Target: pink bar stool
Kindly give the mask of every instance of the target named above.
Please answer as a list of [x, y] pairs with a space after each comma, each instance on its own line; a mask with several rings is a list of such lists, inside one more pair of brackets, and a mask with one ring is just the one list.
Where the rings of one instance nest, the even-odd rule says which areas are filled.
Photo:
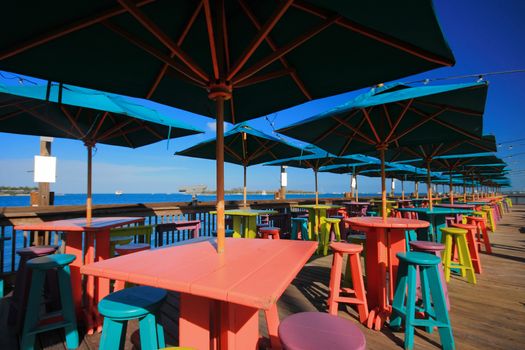
[[366, 350], [366, 340], [362, 332], [359, 327], [348, 320], [335, 316], [319, 312], [301, 312], [287, 317], [279, 325], [278, 332], [283, 350], [318, 350], [322, 349], [339, 350]]
[[489, 236], [485, 222], [485, 219], [481, 217], [467, 217], [467, 224], [476, 225], [477, 229], [476, 239], [477, 243], [478, 251], [481, 251], [481, 246], [484, 245], [485, 249], [488, 254], [492, 254], [491, 244], [490, 241]]
[[[413, 251], [425, 252], [436, 255], [441, 259], [441, 252], [445, 249], [445, 245], [440, 243], [428, 241], [411, 241], [409, 244]], [[443, 268], [442, 264], [438, 264], [438, 268], [440, 275], [441, 282], [445, 298], [447, 309], [450, 312], [450, 304], [447, 285], [444, 275]], [[419, 274], [417, 274], [417, 279], [418, 297], [422, 296], [421, 295], [420, 288]]]
[[276, 227], [262, 227], [258, 229], [261, 236], [263, 239], [267, 239], [271, 238], [275, 240], [279, 240], [280, 238], [280, 228]]
[[453, 227], [459, 228], [467, 230], [467, 234], [466, 237], [474, 271], [479, 274], [482, 273], [481, 261], [479, 256], [478, 249], [475, 237], [477, 230], [477, 225], [467, 224], [456, 223], [451, 225]]
[[[115, 252], [120, 256], [126, 255], [142, 251], [148, 250], [150, 249], [150, 245], [146, 243], [129, 243], [131, 244], [120, 245], [115, 247]], [[125, 281], [116, 280], [114, 284], [114, 292], [119, 291], [125, 288], [126, 284]]]
[[[339, 242], [334, 242], [329, 245], [333, 252], [333, 259], [329, 287], [330, 291], [330, 295], [328, 299], [329, 314], [336, 316], [338, 312], [338, 306], [340, 302], [357, 305], [360, 321], [363, 324], [368, 318], [368, 308], [359, 254], [363, 249], [362, 245]], [[353, 288], [345, 287], [341, 287], [341, 281], [343, 258], [344, 254], [348, 255], [350, 266]]]

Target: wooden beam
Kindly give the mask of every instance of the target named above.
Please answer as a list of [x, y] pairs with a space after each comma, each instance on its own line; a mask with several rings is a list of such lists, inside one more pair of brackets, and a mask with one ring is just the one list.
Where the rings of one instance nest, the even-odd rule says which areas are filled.
[[[20, 43], [11, 48], [0, 53], [0, 60], [6, 59], [26, 51], [30, 49], [41, 45], [69, 34], [91, 26], [126, 12], [120, 5], [80, 20], [68, 24], [35, 37], [31, 39]], [[143, 0], [145, 1], [140, 1], [135, 4], [137, 7], [141, 7], [147, 4], [154, 2], [156, 0]]]
[[267, 73], [263, 75], [253, 76], [243, 81], [236, 85], [234, 86], [237, 88], [241, 88], [246, 87], [274, 79], [280, 78], [282, 77], [291, 75], [295, 73], [295, 69], [287, 68], [289, 69], [284, 69]]
[[190, 57], [175, 43], [173, 41], [155, 22], [148, 17], [130, 0], [117, 0], [138, 22], [154, 36], [164, 45], [172, 51], [176, 56], [180, 60], [196, 75], [203, 81], [209, 81], [210, 78], [205, 71], [201, 69], [195, 61]]
[[[385, 140], [385, 142], [389, 142], [389, 141], [391, 137], [395, 132], [401, 121], [406, 114], [410, 107], [414, 101], [414, 99], [410, 99], [406, 104], [395, 123], [391, 128], [391, 129]], [[385, 108], [387, 107], [384, 104]]]
[[227, 81], [232, 80], [235, 75], [243, 68], [247, 61], [251, 58], [253, 54], [286, 12], [293, 2], [293, 0], [287, 0], [285, 1], [281, 1], [276, 9], [266, 22], [260, 29], [256, 36], [252, 40], [249, 45], [245, 48], [243, 52], [233, 67], [229, 72], [227, 77]]
[[209, 0], [203, 0], [204, 10], [207, 29], [208, 37], [209, 44], [213, 69], [214, 79], [218, 81], [220, 77], [219, 70], [219, 59], [217, 55], [215, 40], [215, 35], [213, 27], [213, 22], [210, 5]]

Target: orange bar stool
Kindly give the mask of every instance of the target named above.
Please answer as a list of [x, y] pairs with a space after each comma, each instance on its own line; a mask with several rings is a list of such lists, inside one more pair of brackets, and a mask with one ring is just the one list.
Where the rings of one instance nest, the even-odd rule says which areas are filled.
[[[467, 278], [468, 283], [476, 284], [476, 278], [473, 267], [466, 238], [468, 231], [464, 229], [455, 227], [446, 227], [441, 228], [442, 236], [445, 245], [445, 249], [442, 257], [445, 279], [449, 283], [450, 277], [451, 269], [460, 269], [462, 277]], [[453, 256], [457, 247], [458, 254], [458, 262], [452, 260], [452, 256]]]
[[467, 217], [467, 224], [475, 225], [477, 227], [477, 231], [476, 238], [478, 251], [481, 251], [481, 246], [483, 245], [485, 246], [485, 250], [488, 254], [492, 254], [492, 250], [488, 233], [485, 223], [484, 219], [480, 217], [471, 217]]
[[[339, 302], [357, 305], [360, 322], [365, 323], [368, 317], [368, 308], [365, 291], [359, 254], [363, 249], [361, 245], [339, 242], [334, 242], [329, 245], [333, 251], [333, 260], [331, 270], [329, 289], [330, 293], [328, 300], [329, 313], [332, 315], [337, 315]], [[343, 258], [344, 254], [348, 255], [351, 267], [352, 283], [353, 288], [341, 287], [341, 281]], [[352, 294], [353, 297], [347, 296]]]
[[340, 350], [366, 350], [366, 340], [362, 332], [357, 325], [348, 320], [321, 312], [300, 312], [287, 317], [281, 322], [278, 329], [278, 333], [283, 350], [317, 350], [321, 349]]
[[474, 270], [478, 274], [482, 272], [481, 260], [479, 255], [477, 243], [475, 238], [477, 230], [477, 226], [472, 224], [464, 224], [458, 223], [451, 226], [454, 227], [463, 229], [467, 230], [466, 238], [470, 255]]
[[267, 239], [271, 238], [275, 240], [281, 239], [280, 238], [280, 228], [276, 227], [262, 227], [259, 229], [259, 233], [263, 239]]

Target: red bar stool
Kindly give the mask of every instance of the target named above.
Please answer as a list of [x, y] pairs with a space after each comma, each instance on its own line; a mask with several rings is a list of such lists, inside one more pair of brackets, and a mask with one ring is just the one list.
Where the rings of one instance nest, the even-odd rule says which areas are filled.
[[[148, 250], [150, 249], [150, 245], [146, 243], [129, 243], [131, 244], [120, 245], [115, 247], [115, 252], [120, 256], [126, 255], [142, 251]], [[126, 286], [126, 282], [124, 281], [117, 280], [114, 284], [114, 292], [119, 291], [125, 288]], [[129, 287], [132, 284], [128, 284]]]
[[466, 235], [468, 246], [473, 267], [475, 272], [479, 274], [482, 272], [481, 262], [478, 251], [477, 244], [475, 238], [477, 227], [476, 225], [468, 224], [454, 223], [451, 227], [459, 228], [467, 230], [467, 234]]
[[467, 219], [467, 224], [476, 225], [477, 229], [476, 239], [477, 243], [478, 251], [481, 251], [481, 246], [484, 245], [485, 249], [488, 254], [492, 254], [491, 244], [490, 243], [488, 231], [485, 223], [485, 219], [481, 217], [472, 217], [468, 216]]
[[[336, 316], [338, 311], [339, 302], [357, 305], [360, 321], [362, 323], [366, 322], [368, 315], [368, 308], [363, 280], [359, 254], [364, 249], [361, 245], [339, 242], [334, 242], [329, 245], [333, 252], [333, 259], [329, 286], [330, 294], [328, 301], [329, 313]], [[345, 287], [341, 287], [341, 281], [343, 258], [343, 254], [347, 254], [351, 266], [352, 284], [353, 288]], [[348, 294], [353, 295], [353, 297], [347, 296]]]
[[287, 317], [281, 322], [278, 329], [278, 333], [283, 350], [317, 350], [321, 349], [340, 350], [366, 350], [366, 340], [362, 332], [359, 327], [348, 320], [321, 312], [300, 312]]
[[263, 239], [269, 239], [270, 237], [275, 240], [281, 239], [280, 238], [280, 228], [276, 227], [262, 227], [259, 229], [259, 233]]

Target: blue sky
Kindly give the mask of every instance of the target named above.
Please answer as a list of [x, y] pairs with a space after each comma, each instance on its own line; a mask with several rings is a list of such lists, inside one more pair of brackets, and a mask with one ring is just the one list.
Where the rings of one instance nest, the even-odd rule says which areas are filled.
[[[401, 80], [407, 82], [429, 78], [437, 78], [525, 68], [525, 22], [522, 17], [525, 12], [525, 1], [462, 0], [437, 0], [435, 6], [442, 28], [457, 60], [456, 67], [443, 68]], [[214, 136], [214, 120], [160, 105], [154, 104], [163, 114], [184, 120], [207, 131], [206, 134], [162, 142], [137, 149], [98, 145], [93, 161], [93, 189], [95, 193], [113, 192], [118, 189], [128, 193], [176, 192], [179, 187], [185, 185], [206, 184], [210, 188], [215, 188], [215, 167], [213, 161], [174, 156], [174, 152]], [[486, 78], [490, 83], [484, 123], [484, 134], [495, 134], [498, 142], [502, 142], [499, 153], [514, 171], [525, 169], [525, 73], [490, 76]], [[0, 147], [3, 151], [0, 157], [0, 185], [9, 186], [34, 185], [32, 177], [33, 158], [39, 151], [39, 137], [0, 133]], [[52, 154], [58, 158], [57, 183], [52, 185], [52, 190], [59, 193], [84, 193], [86, 186], [86, 150], [80, 141], [61, 139], [55, 139], [52, 146]], [[267, 116], [277, 129], [345, 102], [365, 90], [361, 90], [312, 102]], [[252, 166], [248, 170], [248, 189], [276, 190], [279, 186], [279, 167]], [[323, 173], [319, 177], [319, 189], [323, 192], [338, 192], [347, 191], [349, 187], [349, 176]], [[288, 168], [289, 189], [313, 190], [313, 173], [309, 170]], [[226, 163], [225, 170], [225, 188], [242, 186], [242, 167]], [[376, 192], [380, 189], [379, 180], [359, 177], [360, 192]], [[513, 189], [525, 191], [525, 171], [511, 174]], [[258, 118], [248, 123], [253, 126], [269, 133], [273, 130], [266, 118]], [[443, 81], [451, 83], [474, 79]]]

